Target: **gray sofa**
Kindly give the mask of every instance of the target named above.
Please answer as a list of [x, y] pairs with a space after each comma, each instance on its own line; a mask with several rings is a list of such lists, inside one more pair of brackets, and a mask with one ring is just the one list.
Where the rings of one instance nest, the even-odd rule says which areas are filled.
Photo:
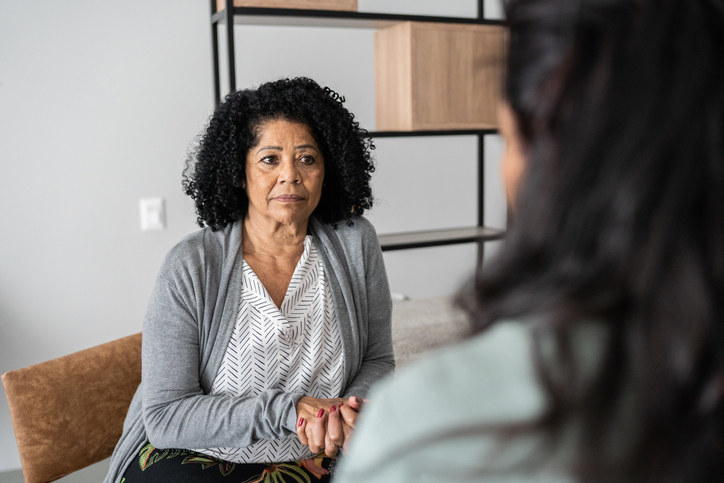
[[432, 349], [450, 344], [464, 337], [470, 328], [466, 315], [452, 305], [452, 297], [437, 297], [422, 299], [395, 301], [393, 305], [392, 320], [392, 334], [396, 363], [398, 368], [410, 363]]

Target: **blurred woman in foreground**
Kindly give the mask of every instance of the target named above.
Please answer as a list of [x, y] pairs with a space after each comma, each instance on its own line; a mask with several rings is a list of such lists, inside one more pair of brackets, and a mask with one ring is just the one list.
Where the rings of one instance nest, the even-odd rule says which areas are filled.
[[585, 481], [713, 481], [724, 475], [724, 66], [724, 2], [715, 0], [514, 0], [507, 3], [510, 39], [500, 128], [507, 141], [504, 175], [515, 218], [502, 251], [477, 279], [475, 290], [459, 298], [471, 313], [476, 332], [485, 332], [403, 371], [374, 390], [336, 481], [484, 481], [488, 480]]

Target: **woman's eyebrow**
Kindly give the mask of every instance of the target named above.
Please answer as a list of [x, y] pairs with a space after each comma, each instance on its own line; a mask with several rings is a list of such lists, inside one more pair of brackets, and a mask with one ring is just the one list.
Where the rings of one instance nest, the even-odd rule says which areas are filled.
[[256, 153], [258, 154], [261, 151], [267, 149], [272, 149], [281, 151], [284, 149], [280, 146], [274, 146], [270, 145], [268, 146], [264, 146], [258, 149]]
[[[274, 150], [283, 151], [283, 149], [281, 146], [277, 146], [267, 145], [269, 146], [264, 146], [258, 149], [256, 153], [258, 154], [260, 152], [264, 150], [270, 149]], [[300, 144], [302, 145], [297, 145], [296, 144], [295, 149], [313, 149], [319, 151], [319, 150], [316, 145], [308, 144]]]

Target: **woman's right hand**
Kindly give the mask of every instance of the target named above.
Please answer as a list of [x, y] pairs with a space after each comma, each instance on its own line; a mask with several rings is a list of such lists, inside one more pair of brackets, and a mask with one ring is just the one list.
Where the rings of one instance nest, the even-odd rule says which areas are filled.
[[337, 398], [331, 399], [320, 399], [304, 396], [297, 402], [297, 434], [302, 444], [309, 446], [311, 452], [317, 454], [323, 450], [327, 456], [335, 457], [339, 449], [346, 449], [350, 437], [355, 425], [358, 413], [362, 406], [364, 400], [353, 396], [348, 399]]

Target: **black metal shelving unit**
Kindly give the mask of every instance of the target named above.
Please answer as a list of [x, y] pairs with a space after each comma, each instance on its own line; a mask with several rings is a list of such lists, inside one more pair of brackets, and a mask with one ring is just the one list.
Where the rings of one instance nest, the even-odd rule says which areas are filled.
[[[374, 13], [342, 11], [249, 7], [231, 7], [217, 12], [216, 0], [210, 0], [210, 14], [212, 33], [212, 51], [215, 103], [219, 103], [222, 97], [221, 91], [218, 24], [230, 26], [235, 24], [252, 25], [336, 27], [380, 29], [396, 23], [409, 21], [420, 22], [465, 24], [470, 25], [502, 25], [502, 21], [486, 19], [484, 13], [484, 0], [478, 0], [478, 15], [474, 18]], [[387, 234], [378, 235], [383, 251], [396, 250], [467, 243], [478, 243], [478, 267], [482, 262], [485, 242], [502, 238], [504, 234], [503, 230], [485, 226], [484, 214], [485, 170], [484, 139], [486, 135], [498, 133], [496, 129], [457, 129], [453, 130], [407, 131], [372, 131], [368, 134], [374, 138], [399, 138], [403, 137], [468, 135], [477, 137], [478, 178], [477, 195], [478, 206], [477, 225], [472, 227]], [[229, 90], [233, 92], [236, 88], [235, 44], [234, 29], [226, 27], [226, 34]]]

